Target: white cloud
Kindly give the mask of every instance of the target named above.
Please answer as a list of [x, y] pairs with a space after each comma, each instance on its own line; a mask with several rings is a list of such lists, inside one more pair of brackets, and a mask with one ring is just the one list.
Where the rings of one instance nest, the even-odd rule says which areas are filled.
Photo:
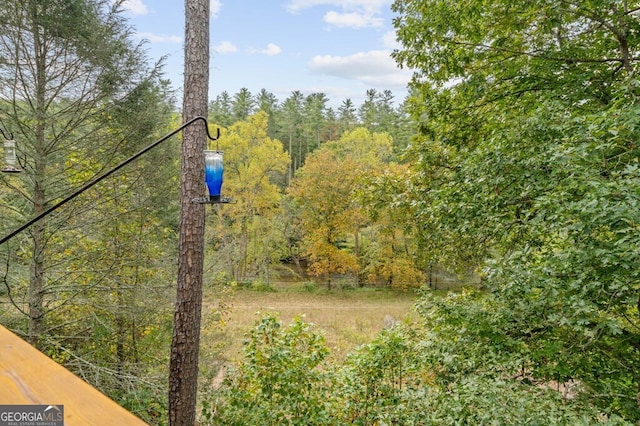
[[145, 39], [153, 43], [168, 43], [177, 44], [183, 41], [182, 37], [170, 35], [169, 36], [163, 35], [159, 35], [147, 32], [141, 32], [136, 35], [141, 39]]
[[220, 0], [211, 0], [210, 3], [210, 15], [212, 18], [216, 18], [222, 6], [222, 4]]
[[213, 50], [219, 54], [223, 54], [236, 52], [238, 50], [236, 46], [231, 42], [227, 41], [223, 41], [213, 47]]
[[340, 9], [339, 11], [331, 10], [324, 15], [324, 21], [331, 25], [344, 28], [352, 28], [379, 27], [383, 25], [383, 19], [379, 17], [383, 10], [391, 4], [393, 0], [290, 0], [285, 7], [288, 12], [296, 14], [306, 9], [318, 6], [333, 7]]
[[318, 6], [331, 6], [338, 7], [345, 11], [352, 10], [360, 10], [381, 12], [382, 8], [392, 3], [392, 0], [290, 0], [285, 6], [288, 11], [292, 13], [297, 13], [302, 10]]
[[358, 28], [373, 27], [379, 27], [383, 25], [383, 20], [374, 16], [375, 15], [356, 12], [346, 13], [340, 13], [333, 11], [328, 11], [324, 17], [324, 21], [329, 24], [338, 27]]
[[390, 52], [385, 50], [377, 50], [375, 51], [363, 52], [348, 56], [342, 56], [320, 55], [313, 57], [308, 66], [311, 72], [318, 74], [322, 74], [347, 79], [360, 81], [366, 85], [380, 87], [404, 87], [410, 79], [411, 75], [409, 71], [399, 69], [395, 62], [390, 56]]
[[143, 2], [142, 0], [125, 0], [123, 4], [123, 8], [127, 11], [134, 15], [146, 15], [148, 12], [147, 6]]
[[278, 55], [282, 50], [279, 46], [273, 43], [268, 43], [267, 47], [264, 49], [259, 51], [259, 53], [270, 56]]

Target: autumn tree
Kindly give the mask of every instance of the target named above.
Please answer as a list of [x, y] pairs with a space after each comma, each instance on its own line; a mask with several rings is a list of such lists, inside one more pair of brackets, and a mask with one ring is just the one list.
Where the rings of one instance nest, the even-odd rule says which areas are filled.
[[369, 217], [368, 226], [362, 230], [362, 246], [360, 255], [363, 275], [368, 282], [382, 282], [393, 288], [405, 289], [422, 286], [430, 269], [426, 256], [419, 244], [420, 226], [413, 218], [414, 210], [405, 197], [411, 186], [411, 171], [409, 166], [390, 163], [370, 174], [364, 178], [355, 194]]
[[353, 220], [359, 218], [360, 214], [352, 203], [351, 194], [358, 176], [356, 165], [350, 158], [338, 162], [334, 153], [326, 149], [320, 149], [310, 156], [302, 170], [289, 188], [289, 192], [298, 206], [304, 232], [302, 244], [310, 261], [309, 272], [313, 275], [327, 277], [330, 286], [332, 274], [356, 273], [359, 269], [356, 255], [352, 251], [342, 250], [341, 245], [345, 244], [348, 237], [352, 236], [358, 222]]
[[366, 223], [366, 218], [362, 209], [355, 196], [355, 192], [364, 177], [389, 158], [391, 151], [391, 139], [386, 134], [372, 134], [362, 127], [351, 132], [345, 133], [339, 140], [326, 143], [309, 157], [299, 175], [291, 185], [289, 192], [299, 209], [304, 235], [302, 244], [310, 260], [309, 270], [314, 275], [330, 278], [332, 274], [357, 273], [360, 269], [358, 258], [360, 230]]
[[276, 219], [280, 213], [283, 184], [289, 160], [281, 142], [268, 136], [268, 115], [264, 112], [258, 112], [244, 121], [237, 122], [225, 131], [220, 139], [219, 146], [224, 152], [225, 175], [224, 192], [235, 200], [235, 204], [224, 205], [219, 209], [217, 217], [212, 219], [213, 239], [212, 243], [216, 249], [212, 256], [222, 268], [226, 269], [227, 275], [237, 281], [244, 281], [258, 277], [267, 278], [273, 263], [278, 262], [281, 256], [283, 246], [276, 230], [280, 222]]

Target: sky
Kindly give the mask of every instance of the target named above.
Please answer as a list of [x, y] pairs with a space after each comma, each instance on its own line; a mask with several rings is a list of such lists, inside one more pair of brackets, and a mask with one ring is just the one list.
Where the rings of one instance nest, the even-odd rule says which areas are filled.
[[[296, 90], [305, 95], [322, 91], [329, 99], [328, 106], [336, 108], [346, 99], [350, 99], [357, 105], [361, 104], [368, 89], [392, 90], [396, 106], [406, 98], [410, 71], [399, 69], [389, 54], [397, 46], [392, 21], [391, 0], [211, 0], [210, 37], [210, 101], [225, 90], [232, 96], [242, 88], [247, 88], [254, 96], [263, 88], [272, 93], [282, 102]], [[184, 0], [125, 0], [126, 16], [136, 31], [135, 38], [146, 41], [146, 47], [150, 58], [156, 60], [166, 55], [165, 74], [180, 95], [183, 82], [184, 17]]]

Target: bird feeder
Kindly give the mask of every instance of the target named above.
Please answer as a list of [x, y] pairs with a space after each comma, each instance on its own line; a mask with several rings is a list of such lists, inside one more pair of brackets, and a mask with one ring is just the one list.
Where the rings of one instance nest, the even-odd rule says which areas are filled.
[[223, 151], [204, 150], [205, 168], [205, 180], [209, 194], [209, 203], [220, 203], [222, 199], [221, 196], [221, 190], [223, 182], [223, 175], [224, 171], [223, 162]]
[[18, 163], [16, 151], [16, 142], [12, 139], [5, 139], [3, 144], [4, 150], [4, 164], [1, 171], [5, 173], [18, 173], [22, 171], [18, 166]]

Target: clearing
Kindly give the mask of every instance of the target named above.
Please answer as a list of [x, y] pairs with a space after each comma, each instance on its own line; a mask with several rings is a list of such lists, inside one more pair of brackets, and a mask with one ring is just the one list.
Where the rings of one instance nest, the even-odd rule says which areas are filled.
[[263, 315], [276, 313], [285, 326], [295, 317], [300, 317], [306, 322], [315, 324], [324, 334], [333, 359], [342, 359], [357, 346], [369, 342], [385, 327], [397, 321], [409, 320], [416, 317], [412, 310], [416, 297], [415, 293], [390, 290], [369, 288], [345, 290], [308, 289], [301, 284], [286, 283], [274, 286], [272, 291], [258, 291], [247, 289], [235, 289], [231, 290], [207, 289], [204, 294], [202, 344], [201, 354], [218, 366], [220, 361], [233, 362], [242, 357], [242, 347], [247, 333]]

